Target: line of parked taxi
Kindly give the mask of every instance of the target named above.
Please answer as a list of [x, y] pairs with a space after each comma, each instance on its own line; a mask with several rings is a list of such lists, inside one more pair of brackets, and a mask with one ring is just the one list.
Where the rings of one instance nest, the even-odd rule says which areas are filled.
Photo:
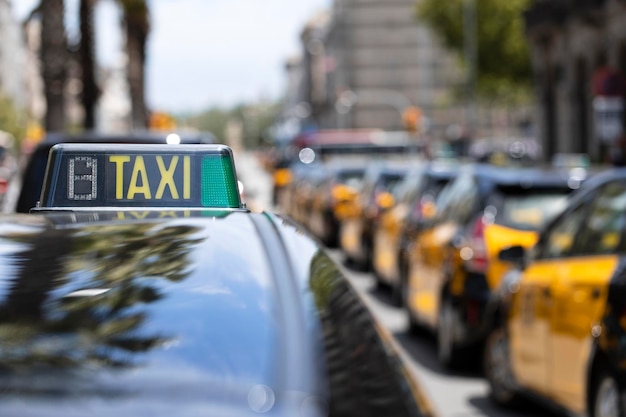
[[379, 285], [391, 288], [394, 302], [408, 312], [411, 332], [427, 329], [437, 334], [437, 357], [444, 366], [452, 368], [482, 360], [493, 400], [509, 407], [525, 396], [537, 397], [574, 415], [623, 416], [626, 404], [626, 170], [601, 171], [588, 178], [585, 170], [500, 167], [486, 164], [410, 160], [401, 162], [366, 159], [350, 161], [343, 157], [341, 161], [296, 169], [276, 200], [281, 208], [329, 246], [339, 246], [351, 267], [372, 271]]

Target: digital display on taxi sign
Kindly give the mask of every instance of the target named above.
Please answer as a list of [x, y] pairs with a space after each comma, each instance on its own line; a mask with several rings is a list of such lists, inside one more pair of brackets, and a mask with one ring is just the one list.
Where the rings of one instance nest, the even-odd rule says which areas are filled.
[[39, 208], [88, 207], [154, 207], [215, 208], [241, 208], [241, 204], [232, 153], [229, 147], [221, 145], [131, 145], [59, 144], [51, 148]]

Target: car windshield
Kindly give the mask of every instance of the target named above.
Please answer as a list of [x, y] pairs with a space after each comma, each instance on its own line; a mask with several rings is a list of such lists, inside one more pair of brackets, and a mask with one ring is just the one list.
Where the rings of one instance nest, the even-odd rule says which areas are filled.
[[343, 184], [352, 188], [355, 190], [360, 191], [363, 185], [363, 180], [364, 170], [349, 170], [347, 171], [343, 171], [338, 174], [337, 178], [336, 183]]
[[559, 189], [527, 189], [515, 187], [500, 189], [503, 199], [501, 207], [496, 218], [497, 223], [510, 227], [526, 230], [537, 230], [550, 219], [561, 211], [565, 207], [568, 193], [571, 191], [567, 188]]

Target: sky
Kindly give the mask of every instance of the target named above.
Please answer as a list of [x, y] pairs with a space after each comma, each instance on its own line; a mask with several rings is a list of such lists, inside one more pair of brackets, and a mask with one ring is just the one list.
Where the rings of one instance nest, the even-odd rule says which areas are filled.
[[[151, 31], [148, 42], [146, 74], [148, 104], [152, 110], [166, 111], [175, 113], [200, 111], [213, 106], [231, 106], [245, 102], [280, 98], [284, 91], [286, 79], [284, 64], [288, 58], [300, 53], [299, 35], [305, 23], [317, 13], [329, 7], [333, 0], [149, 0], [151, 11]], [[99, 0], [96, 10], [96, 27], [97, 57], [100, 65], [113, 66], [120, 63], [120, 52], [123, 47], [119, 26], [120, 16], [114, 0]], [[65, 0], [69, 37], [77, 36], [78, 0]], [[14, 15], [20, 20], [26, 17], [39, 0], [12, 0]]]

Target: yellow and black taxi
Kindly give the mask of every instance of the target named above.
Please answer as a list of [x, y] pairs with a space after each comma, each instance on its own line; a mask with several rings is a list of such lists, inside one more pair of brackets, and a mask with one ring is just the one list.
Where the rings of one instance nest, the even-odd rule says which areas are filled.
[[452, 367], [471, 362], [480, 351], [486, 335], [486, 306], [491, 294], [510, 265], [497, 259], [501, 248], [516, 245], [530, 247], [536, 242], [538, 229], [565, 206], [568, 194], [579, 186], [584, 178], [578, 174], [534, 168], [509, 168], [479, 164], [472, 164], [462, 168], [455, 179], [438, 195], [436, 216], [425, 224], [408, 250], [406, 303], [412, 328], [427, 327], [437, 332], [438, 357], [443, 365]]
[[398, 188], [409, 169], [409, 165], [385, 161], [371, 161], [365, 170], [362, 188], [356, 197], [349, 199], [343, 207], [343, 212], [339, 217], [339, 245], [345, 255], [347, 262], [362, 270], [370, 270], [372, 266], [373, 242], [373, 225], [378, 217], [386, 210], [392, 207], [397, 197]]
[[318, 163], [308, 165], [302, 164], [292, 167], [291, 171], [293, 176], [293, 180], [281, 193], [280, 210], [289, 215], [300, 224], [306, 226], [310, 217], [312, 209], [315, 190], [324, 182], [328, 174], [324, 164]]
[[501, 404], [512, 404], [522, 393], [534, 395], [562, 408], [571, 414], [595, 417], [615, 417], [624, 415], [626, 383], [626, 170], [622, 169], [600, 174], [590, 179], [572, 197], [565, 210], [543, 229], [536, 245], [530, 251], [518, 245], [501, 251], [500, 259], [518, 264], [519, 268], [506, 275], [492, 304], [493, 311], [497, 312], [495, 324], [485, 347], [485, 372], [491, 387], [491, 397]]
[[324, 180], [311, 190], [312, 199], [310, 212], [306, 224], [309, 230], [328, 247], [338, 247], [339, 219], [346, 215], [354, 201], [362, 190], [366, 164], [363, 159], [348, 159], [343, 157], [341, 161], [330, 161], [323, 166], [325, 171]]
[[252, 416], [262, 414], [277, 416], [342, 416], [349, 415], [420, 416], [416, 387], [393, 352], [388, 338], [377, 326], [342, 273], [317, 244], [292, 223], [269, 213], [250, 213], [241, 202], [232, 152], [222, 145], [127, 145], [61, 144], [52, 148], [40, 200], [30, 214], [0, 215], [0, 416]]
[[458, 171], [457, 167], [453, 164], [440, 161], [420, 163], [410, 169], [398, 188], [398, 202], [390, 209], [382, 212], [379, 218], [373, 224], [373, 271], [376, 278], [380, 282], [391, 285], [392, 289], [393, 301], [399, 305], [405, 300], [407, 270], [406, 263], [408, 246], [418, 234], [424, 222], [433, 217], [436, 211], [435, 202], [438, 195], [448, 182], [453, 179]]

